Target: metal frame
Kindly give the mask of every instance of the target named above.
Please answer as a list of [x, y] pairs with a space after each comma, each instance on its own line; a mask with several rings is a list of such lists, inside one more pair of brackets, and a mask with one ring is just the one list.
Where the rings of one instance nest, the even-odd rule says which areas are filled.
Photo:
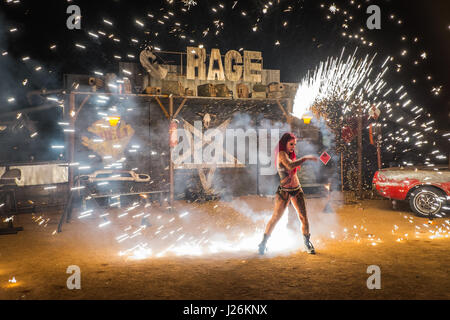
[[[256, 101], [276, 103], [282, 111], [287, 121], [291, 126], [292, 118], [286, 110], [287, 109], [291, 109], [293, 101], [289, 98], [281, 99], [258, 99], [248, 98], [236, 99], [232, 97], [209, 97], [187, 96], [161, 95], [135, 94], [123, 94], [96, 92], [72, 92], [68, 94], [69, 96], [69, 110], [65, 117], [70, 124], [72, 129], [76, 129], [76, 122], [81, 111], [92, 95], [93, 96], [97, 95], [110, 96], [125, 97], [125, 96], [154, 98], [169, 121], [169, 125], [178, 116], [188, 100], [200, 99], [209, 100], [248, 101]], [[58, 228], [58, 232], [62, 232], [62, 226], [65, 219], [68, 224], [71, 219], [73, 200], [73, 191], [71, 190], [74, 185], [74, 168], [69, 166], [69, 174], [68, 201], [59, 223]], [[170, 147], [169, 158], [169, 178], [170, 182], [169, 199], [169, 204], [172, 211], [174, 199], [174, 165], [172, 159], [172, 155], [173, 147]], [[74, 163], [75, 147], [75, 132], [70, 132], [66, 139], [66, 145], [68, 145], [68, 163]], [[183, 99], [181, 103], [174, 114], [174, 98]], [[86, 96], [78, 108], [76, 106], [76, 96]], [[169, 111], [161, 101], [161, 98], [165, 99], [169, 98]], [[282, 100], [286, 102], [286, 109], [281, 104]], [[144, 194], [142, 192], [137, 194]]]
[[[12, 218], [11, 220], [8, 221], [8, 227], [0, 229], [0, 235], [7, 235], [16, 234], [19, 232], [24, 230], [23, 227], [14, 227]], [[13, 200], [12, 198], [12, 202], [14, 209], [13, 209], [16, 214], [18, 213], [15, 195], [15, 190], [13, 189], [9, 190], [2, 190], [2, 193], [6, 193], [7, 192], [11, 193]]]

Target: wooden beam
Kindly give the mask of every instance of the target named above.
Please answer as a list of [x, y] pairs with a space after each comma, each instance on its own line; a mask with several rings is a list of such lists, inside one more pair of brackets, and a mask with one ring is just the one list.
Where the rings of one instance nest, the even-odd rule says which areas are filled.
[[208, 163], [200, 164], [196, 164], [184, 163], [180, 164], [173, 168], [176, 170], [184, 170], [201, 169], [222, 168], [246, 168], [245, 164], [244, 164], [236, 162], [234, 163], [222, 163], [206, 164]]
[[[73, 131], [72, 133], [68, 133], [68, 160], [69, 164], [74, 162], [75, 150], [75, 134]], [[76, 107], [75, 106], [75, 99], [76, 97], [74, 93], [71, 93], [69, 97], [69, 108], [68, 117], [71, 127], [71, 128], [75, 129], [75, 115], [71, 116], [75, 111]], [[70, 165], [68, 169], [69, 171], [69, 193], [71, 188], [73, 187], [74, 175], [74, 168]]]
[[184, 106], [187, 101], [187, 98], [184, 98], [184, 99], [177, 110], [173, 117], [174, 120], [178, 115]]
[[281, 104], [279, 100], [276, 100], [277, 104], [285, 116], [288, 123], [289, 124], [291, 124], [291, 118], [287, 112], [286, 111]]
[[[169, 176], [170, 188], [169, 201], [172, 211], [172, 209], [174, 202], [174, 165], [172, 156], [173, 150], [174, 149], [170, 144], [169, 149]], [[172, 123], [173, 119], [174, 99], [172, 95], [169, 98], [169, 110], [170, 114], [169, 119], [169, 127]], [[169, 139], [171, 139], [170, 134], [170, 128], [169, 131]]]
[[381, 132], [382, 129], [380, 125], [377, 130], [377, 141], [376, 145], [377, 149], [377, 156], [378, 170], [381, 170], [382, 168], [381, 150], [382, 135]]
[[181, 72], [180, 76], [183, 76], [183, 55], [181, 52], [180, 56], [181, 60], [181, 65], [180, 63], [181, 68]]
[[170, 96], [169, 99], [169, 113], [170, 119], [171, 121], [173, 117], [174, 101], [173, 96]]
[[293, 113], [293, 107], [294, 103], [293, 99], [287, 99], [287, 103], [286, 101], [287, 107], [287, 112], [292, 113]]
[[377, 158], [378, 170], [381, 170], [382, 169], [381, 152], [380, 141], [377, 141]]
[[82, 102], [80, 106], [76, 112], [74, 121], [75, 119], [75, 123], [77, 119], [79, 114], [83, 108], [86, 103], [87, 103], [91, 96], [89, 94]]
[[170, 120], [170, 117], [167, 111], [164, 106], [161, 102], [159, 98], [155, 96], [155, 98], [159, 105], [166, 117]]
[[344, 155], [342, 150], [341, 155], [341, 169], [340, 167], [341, 171], [341, 191], [344, 192]]

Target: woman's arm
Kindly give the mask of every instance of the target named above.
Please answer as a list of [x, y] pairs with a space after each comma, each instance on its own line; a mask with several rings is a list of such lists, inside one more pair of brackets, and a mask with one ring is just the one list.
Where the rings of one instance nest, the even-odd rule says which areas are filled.
[[293, 161], [289, 158], [286, 152], [282, 151], [279, 154], [279, 160], [289, 171], [293, 170], [301, 165], [305, 162], [309, 160], [314, 161], [318, 161], [318, 158], [314, 156], [309, 155], [297, 160]]

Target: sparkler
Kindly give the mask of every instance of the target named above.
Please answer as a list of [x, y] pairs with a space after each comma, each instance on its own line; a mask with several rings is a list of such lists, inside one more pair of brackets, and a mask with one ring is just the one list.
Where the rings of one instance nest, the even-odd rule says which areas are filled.
[[[383, 79], [389, 69], [388, 63], [392, 58], [387, 56], [377, 74], [375, 63], [376, 53], [371, 57], [367, 56], [361, 60], [356, 57], [357, 50], [346, 58], [344, 58], [345, 49], [343, 49], [339, 58], [328, 58], [325, 62], [321, 62], [313, 72], [309, 72], [300, 83], [294, 102], [293, 116], [303, 119], [310, 110], [320, 113], [332, 113], [337, 117], [348, 114], [358, 106], [363, 106], [363, 112], [367, 113], [371, 105], [376, 104], [377, 107], [383, 107], [389, 116], [380, 120], [382, 126], [390, 128], [385, 121], [389, 121], [392, 116], [392, 105], [388, 99], [393, 99], [389, 96], [393, 91], [393, 87], [383, 90], [389, 84]], [[416, 141], [412, 141], [407, 132], [395, 133], [390, 132], [387, 136], [397, 144], [414, 142], [416, 146], [427, 145], [428, 141], [420, 140], [425, 136], [421, 135], [416, 137]], [[402, 91], [405, 87], [401, 85], [394, 93], [399, 96], [398, 101], [406, 97], [408, 93]], [[429, 126], [434, 121], [429, 121], [421, 125], [423, 132], [429, 132], [434, 129]], [[408, 114], [402, 114], [395, 122], [402, 125]], [[414, 106], [411, 111], [419, 115], [425, 109]], [[413, 101], [409, 99], [400, 106], [406, 109]], [[421, 115], [408, 122], [408, 126], [416, 126], [416, 121]], [[395, 147], [390, 145], [387, 149], [394, 153]], [[434, 92], [440, 92], [437, 88]], [[399, 107], [399, 102], [395, 103]]]
[[356, 51], [344, 61], [343, 57], [345, 49], [343, 49], [339, 58], [330, 58], [320, 64], [313, 73], [309, 73], [300, 83], [294, 103], [293, 115], [300, 119], [314, 105], [325, 103], [332, 101], [342, 101], [344, 105], [356, 101], [365, 101], [371, 93], [374, 87], [383, 82], [381, 78], [377, 77], [372, 84], [370, 77], [372, 70], [375, 55], [371, 58], [367, 57], [361, 61], [356, 58]]

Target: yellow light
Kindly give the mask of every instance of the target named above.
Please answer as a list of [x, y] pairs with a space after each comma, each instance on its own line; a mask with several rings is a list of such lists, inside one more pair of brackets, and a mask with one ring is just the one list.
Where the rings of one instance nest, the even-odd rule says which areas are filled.
[[314, 118], [309, 116], [304, 116], [303, 118], [304, 124], [310, 124], [312, 119]]
[[120, 117], [109, 117], [108, 120], [110, 124], [112, 127], [116, 127], [118, 124], [120, 120]]

